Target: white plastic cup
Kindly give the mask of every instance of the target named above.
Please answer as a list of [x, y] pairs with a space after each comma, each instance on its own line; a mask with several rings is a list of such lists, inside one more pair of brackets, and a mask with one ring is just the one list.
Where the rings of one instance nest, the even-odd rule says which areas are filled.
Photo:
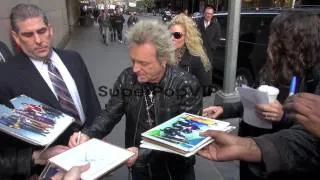
[[266, 92], [268, 93], [268, 97], [269, 103], [274, 102], [276, 100], [279, 93], [279, 89], [275, 87], [266, 85], [261, 85], [258, 89], [259, 91]]

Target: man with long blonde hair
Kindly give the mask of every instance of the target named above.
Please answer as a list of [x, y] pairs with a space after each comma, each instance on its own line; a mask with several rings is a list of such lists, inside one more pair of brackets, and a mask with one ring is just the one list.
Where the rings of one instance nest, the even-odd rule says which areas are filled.
[[[199, 114], [202, 107], [202, 95], [200, 90], [200, 85], [197, 79], [179, 68], [174, 67], [174, 47], [170, 40], [170, 33], [165, 25], [159, 22], [153, 21], [140, 21], [128, 31], [128, 39], [129, 55], [132, 63], [132, 67], [125, 69], [119, 76], [114, 85], [113, 92], [119, 92], [119, 95], [112, 95], [104, 111], [96, 118], [91, 126], [86, 127], [82, 134], [80, 142], [86, 141], [90, 137], [101, 138], [110, 133], [113, 128], [122, 118], [122, 116], [126, 115], [126, 124], [125, 141], [126, 147], [139, 147], [142, 139], [141, 133], [160, 124], [169, 119], [184, 112]], [[195, 175], [194, 171], [195, 157], [193, 156], [187, 158], [177, 155], [163, 152], [140, 148], [139, 151], [139, 156], [131, 171], [133, 180], [195, 180]], [[77, 145], [77, 132], [70, 138], [69, 145], [72, 146]]]

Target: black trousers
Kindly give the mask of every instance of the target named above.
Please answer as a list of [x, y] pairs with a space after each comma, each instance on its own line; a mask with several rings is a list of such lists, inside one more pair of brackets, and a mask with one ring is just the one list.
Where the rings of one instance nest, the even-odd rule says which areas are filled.
[[132, 180], [195, 180], [194, 163], [195, 165], [195, 157], [193, 156], [189, 158], [184, 158], [184, 157], [168, 153], [140, 148], [139, 151], [139, 155], [137, 160], [131, 170]]
[[178, 167], [166, 166], [160, 166], [152, 167], [148, 165], [147, 165], [143, 167], [133, 167], [132, 170], [132, 180], [195, 180], [195, 177], [194, 166], [190, 166], [187, 168], [181, 168], [176, 165]]
[[116, 28], [113, 26], [111, 26], [109, 30], [110, 30], [110, 34], [111, 38], [110, 37], [111, 42], [114, 42], [116, 39]]
[[[274, 132], [274, 130], [265, 129], [254, 127], [248, 124], [243, 121], [241, 121], [239, 125], [239, 136], [244, 137], [256, 137], [265, 134]], [[248, 163], [244, 161], [240, 161], [240, 180], [263, 180], [264, 178], [257, 176], [249, 169]]]
[[120, 41], [122, 41], [122, 35], [123, 27], [117, 27], [116, 29], [119, 42]]

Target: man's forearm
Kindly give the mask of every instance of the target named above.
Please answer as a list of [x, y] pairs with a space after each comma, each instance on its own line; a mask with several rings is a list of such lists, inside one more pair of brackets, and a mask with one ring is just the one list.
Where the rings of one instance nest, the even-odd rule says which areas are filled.
[[239, 154], [239, 160], [241, 160], [249, 162], [261, 162], [262, 158], [261, 151], [259, 147], [257, 145], [253, 139], [249, 138], [243, 138], [239, 139], [238, 143], [240, 146], [238, 154]]

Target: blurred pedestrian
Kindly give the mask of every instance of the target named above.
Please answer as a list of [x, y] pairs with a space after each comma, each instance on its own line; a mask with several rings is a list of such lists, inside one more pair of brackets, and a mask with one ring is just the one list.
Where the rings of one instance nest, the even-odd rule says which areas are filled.
[[111, 42], [115, 42], [116, 40], [116, 35], [117, 33], [116, 34], [117, 29], [116, 31], [115, 20], [115, 14], [113, 10], [110, 12], [110, 26], [109, 30], [110, 32]]
[[119, 11], [117, 11], [115, 16], [114, 17], [114, 25], [116, 29], [116, 31], [119, 43], [121, 43], [122, 45], [123, 41], [122, 38], [123, 24], [125, 21], [125, 20], [121, 12]]
[[109, 29], [111, 25], [111, 19], [109, 14], [108, 11], [104, 11], [104, 12], [101, 18], [102, 30], [102, 34], [104, 45], [105, 43], [108, 47], [110, 35], [110, 31]]
[[102, 33], [102, 17], [103, 19], [104, 10], [101, 10], [97, 18], [97, 22], [99, 27], [99, 31], [101, 35]]
[[136, 12], [132, 12], [131, 11], [130, 16], [127, 21], [127, 25], [129, 29], [131, 27], [138, 22], [138, 19], [136, 15]]

